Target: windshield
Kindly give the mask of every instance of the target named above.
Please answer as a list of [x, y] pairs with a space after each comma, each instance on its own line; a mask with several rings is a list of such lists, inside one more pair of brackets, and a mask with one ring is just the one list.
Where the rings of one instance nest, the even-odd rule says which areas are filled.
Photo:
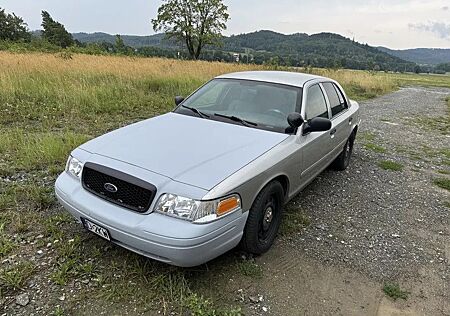
[[217, 120], [229, 123], [240, 124], [250, 127], [259, 128], [279, 132], [291, 132], [287, 119], [289, 114], [300, 110], [301, 95], [302, 89], [297, 87], [255, 81], [227, 79], [214, 79], [208, 83], [183, 102], [181, 106], [176, 109], [175, 112], [190, 115], [196, 115], [208, 119]]

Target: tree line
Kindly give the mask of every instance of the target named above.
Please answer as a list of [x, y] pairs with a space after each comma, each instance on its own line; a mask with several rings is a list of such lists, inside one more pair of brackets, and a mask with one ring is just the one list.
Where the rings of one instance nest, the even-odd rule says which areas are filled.
[[134, 56], [175, 58], [230, 62], [243, 62], [276, 66], [342, 68], [382, 71], [434, 72], [443, 73], [450, 71], [450, 64], [444, 64], [431, 68], [418, 65], [387, 54], [367, 45], [355, 42], [336, 34], [324, 33], [309, 36], [305, 34], [286, 35], [268, 31], [263, 31], [227, 37], [222, 36], [221, 32], [226, 29], [226, 23], [229, 18], [227, 8], [221, 0], [163, 0], [156, 18], [151, 21], [155, 31], [162, 31], [172, 44], [168, 46], [154, 46], [132, 47], [126, 45], [120, 35], [116, 35], [114, 43], [109, 42], [83, 43], [73, 38], [62, 23], [55, 21], [47, 11], [42, 11], [42, 31], [31, 33], [25, 21], [13, 13], [7, 13], [0, 7], [0, 49], [55, 51], [65, 49], [75, 53], [100, 54], [116, 54]]

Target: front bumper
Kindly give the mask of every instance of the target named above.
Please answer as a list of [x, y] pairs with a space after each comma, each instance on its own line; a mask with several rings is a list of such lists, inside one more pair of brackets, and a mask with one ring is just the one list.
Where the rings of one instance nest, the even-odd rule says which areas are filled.
[[58, 199], [65, 209], [71, 213], [76, 219], [85, 218], [108, 229], [111, 237], [111, 241], [127, 249], [153, 259], [177, 266], [188, 267], [197, 266], [215, 258], [233, 248], [240, 242], [247, 218], [248, 212], [237, 211], [215, 222], [200, 225], [163, 215], [158, 213], [144, 214], [135, 213], [101, 199], [83, 189], [79, 181], [66, 173], [62, 173], [58, 178], [55, 185], [55, 192]]

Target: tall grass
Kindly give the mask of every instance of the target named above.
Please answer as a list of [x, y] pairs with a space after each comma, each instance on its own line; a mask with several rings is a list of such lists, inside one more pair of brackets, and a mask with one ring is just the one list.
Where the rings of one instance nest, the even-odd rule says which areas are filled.
[[[273, 69], [254, 65], [231, 64], [215, 62], [173, 60], [158, 58], [145, 58], [110, 56], [98, 56], [75, 54], [67, 59], [58, 54], [40, 53], [18, 53], [0, 52], [0, 144], [0, 166], [14, 166], [14, 169], [29, 170], [35, 168], [44, 168], [54, 163], [62, 165], [70, 149], [85, 140], [134, 121], [154, 116], [169, 111], [173, 108], [173, 96], [178, 95], [187, 95], [203, 83], [220, 74], [239, 71]], [[356, 71], [338, 70], [308, 69], [312, 73], [333, 78], [340, 82], [352, 98], [362, 99], [391, 91], [396, 88], [396, 82], [387, 75]]]

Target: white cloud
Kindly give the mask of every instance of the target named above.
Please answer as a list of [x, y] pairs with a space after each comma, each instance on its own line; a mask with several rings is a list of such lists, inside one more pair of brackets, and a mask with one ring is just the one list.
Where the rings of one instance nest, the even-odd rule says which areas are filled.
[[416, 24], [411, 23], [407, 26], [412, 29], [434, 33], [436, 35], [440, 38], [450, 40], [450, 24], [448, 24], [441, 22], [429, 22], [425, 24], [423, 23], [414, 23]]

